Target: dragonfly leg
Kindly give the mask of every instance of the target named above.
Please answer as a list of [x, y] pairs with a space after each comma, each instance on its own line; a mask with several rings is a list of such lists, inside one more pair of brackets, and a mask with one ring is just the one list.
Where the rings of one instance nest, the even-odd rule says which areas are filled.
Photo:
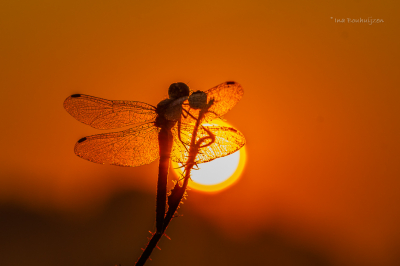
[[[214, 134], [209, 130], [205, 127], [201, 125], [201, 126], [208, 134], [208, 136], [200, 138], [197, 143], [198, 146], [199, 144], [199, 148], [203, 148], [211, 145], [215, 142], [215, 134]], [[203, 145], [201, 144], [207, 140], [209, 139], [212, 140], [208, 143]]]
[[[188, 153], [189, 153], [189, 149], [188, 149], [186, 144], [185, 144], [181, 138], [181, 120], [178, 120], [178, 137], [181, 142], [185, 148]], [[197, 163], [195, 163], [196, 167], [198, 167]], [[185, 165], [181, 165], [184, 167], [185, 167]], [[191, 115], [190, 112], [189, 114]]]
[[[182, 109], [188, 113], [188, 114], [187, 113], [185, 117], [185, 115], [182, 111], [182, 116], [185, 118], [187, 118], [190, 113], [189, 111], [190, 111], [190, 106], [189, 107], [189, 109], [188, 111], [184, 109]], [[190, 104], [181, 104], [184, 105], [188, 105]]]
[[187, 113], [186, 116], [182, 113], [182, 115], [185, 117], [183, 118], [187, 118], [189, 116], [196, 120], [198, 119], [195, 117], [189, 112], [190, 111], [190, 107], [189, 107], [189, 111], [188, 110], [183, 109], [183, 111], [185, 111]]
[[178, 123], [178, 137], [180, 141], [183, 145], [188, 153], [189, 153], [189, 151], [186, 145], [183, 141], [181, 137], [181, 121], [179, 118]]

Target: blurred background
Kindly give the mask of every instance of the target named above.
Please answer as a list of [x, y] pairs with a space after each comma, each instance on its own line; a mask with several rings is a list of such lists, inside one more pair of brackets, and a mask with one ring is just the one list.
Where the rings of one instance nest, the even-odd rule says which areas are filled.
[[[241, 179], [225, 191], [211, 194], [192, 190], [179, 210], [183, 216], [173, 220], [166, 231], [172, 240], [162, 239], [159, 250], [155, 250], [148, 265], [400, 265], [400, 117], [399, 1], [393, 1], [269, 1], [64, 1], [0, 1], [0, 103], [2, 151], [0, 155], [0, 265], [134, 265], [155, 226], [155, 197], [158, 162], [135, 168], [125, 168], [91, 163], [75, 156], [72, 148], [79, 138], [100, 132], [75, 120], [63, 108], [63, 99], [76, 92], [109, 99], [142, 101], [154, 105], [167, 96], [168, 85], [178, 81], [185, 82], [194, 90], [206, 90], [225, 81], [235, 80], [245, 88], [244, 98], [224, 118], [243, 133], [247, 141], [247, 163]], [[360, 19], [382, 19], [382, 23], [352, 23], [347, 20]]]

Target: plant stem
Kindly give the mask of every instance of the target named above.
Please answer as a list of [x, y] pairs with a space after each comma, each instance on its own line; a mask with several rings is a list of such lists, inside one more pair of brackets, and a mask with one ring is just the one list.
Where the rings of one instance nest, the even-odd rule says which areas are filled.
[[185, 168], [185, 176], [181, 187], [177, 181], [168, 198], [168, 203], [169, 207], [167, 212], [163, 221], [163, 225], [162, 230], [157, 229], [156, 233], [153, 234], [151, 239], [140, 257], [134, 266], [140, 266], [144, 265], [164, 233], [168, 226], [181, 202], [187, 187], [188, 182], [190, 175], [191, 170], [195, 164], [195, 159], [197, 155], [204, 138], [200, 139], [197, 144], [196, 142], [197, 132], [204, 115], [208, 110], [212, 103], [208, 107], [200, 111], [199, 116], [196, 121], [192, 136], [188, 159]]
[[154, 233], [151, 239], [140, 257], [136, 263], [135, 266], [140, 266], [144, 265], [147, 260], [150, 256], [152, 252], [157, 245], [158, 242], [163, 234], [164, 233]]

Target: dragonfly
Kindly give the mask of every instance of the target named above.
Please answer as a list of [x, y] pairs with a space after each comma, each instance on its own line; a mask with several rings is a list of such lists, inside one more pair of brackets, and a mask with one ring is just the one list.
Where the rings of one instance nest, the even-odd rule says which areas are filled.
[[[105, 130], [133, 126], [125, 130], [94, 135], [80, 138], [75, 145], [74, 151], [77, 156], [95, 163], [134, 167], [148, 164], [160, 157], [157, 188], [156, 232], [162, 230], [162, 224], [165, 213], [167, 184], [170, 160], [183, 164], [187, 159], [190, 142], [196, 120], [203, 107], [208, 106], [202, 122], [206, 123], [221, 117], [234, 107], [243, 95], [243, 89], [239, 83], [233, 81], [229, 81], [218, 85], [204, 92], [202, 91], [191, 92], [189, 88], [185, 83], [179, 82], [171, 84], [168, 90], [168, 98], [161, 101], [155, 106], [138, 101], [108, 100], [83, 94], [73, 94], [64, 101], [64, 107], [69, 114], [79, 121], [94, 128]], [[233, 153], [240, 149], [245, 143], [245, 139], [242, 133], [233, 127], [213, 126], [202, 126], [198, 128], [196, 139], [205, 138], [211, 134], [207, 143], [200, 148], [195, 160], [196, 164], [207, 162]]]

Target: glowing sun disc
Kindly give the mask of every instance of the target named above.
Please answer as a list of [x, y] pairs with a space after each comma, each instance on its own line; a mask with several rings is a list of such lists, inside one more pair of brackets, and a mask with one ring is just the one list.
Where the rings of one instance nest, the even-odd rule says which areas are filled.
[[[191, 174], [191, 178], [188, 183], [188, 186], [193, 189], [208, 192], [215, 192], [223, 190], [236, 182], [243, 171], [246, 160], [246, 152], [244, 146], [240, 150], [232, 154], [206, 163], [198, 164], [199, 170], [192, 169]], [[181, 177], [182, 169], [178, 163], [172, 162], [172, 166], [177, 175]], [[209, 123], [213, 125], [226, 126], [231, 127], [228, 123], [219, 120]]]

